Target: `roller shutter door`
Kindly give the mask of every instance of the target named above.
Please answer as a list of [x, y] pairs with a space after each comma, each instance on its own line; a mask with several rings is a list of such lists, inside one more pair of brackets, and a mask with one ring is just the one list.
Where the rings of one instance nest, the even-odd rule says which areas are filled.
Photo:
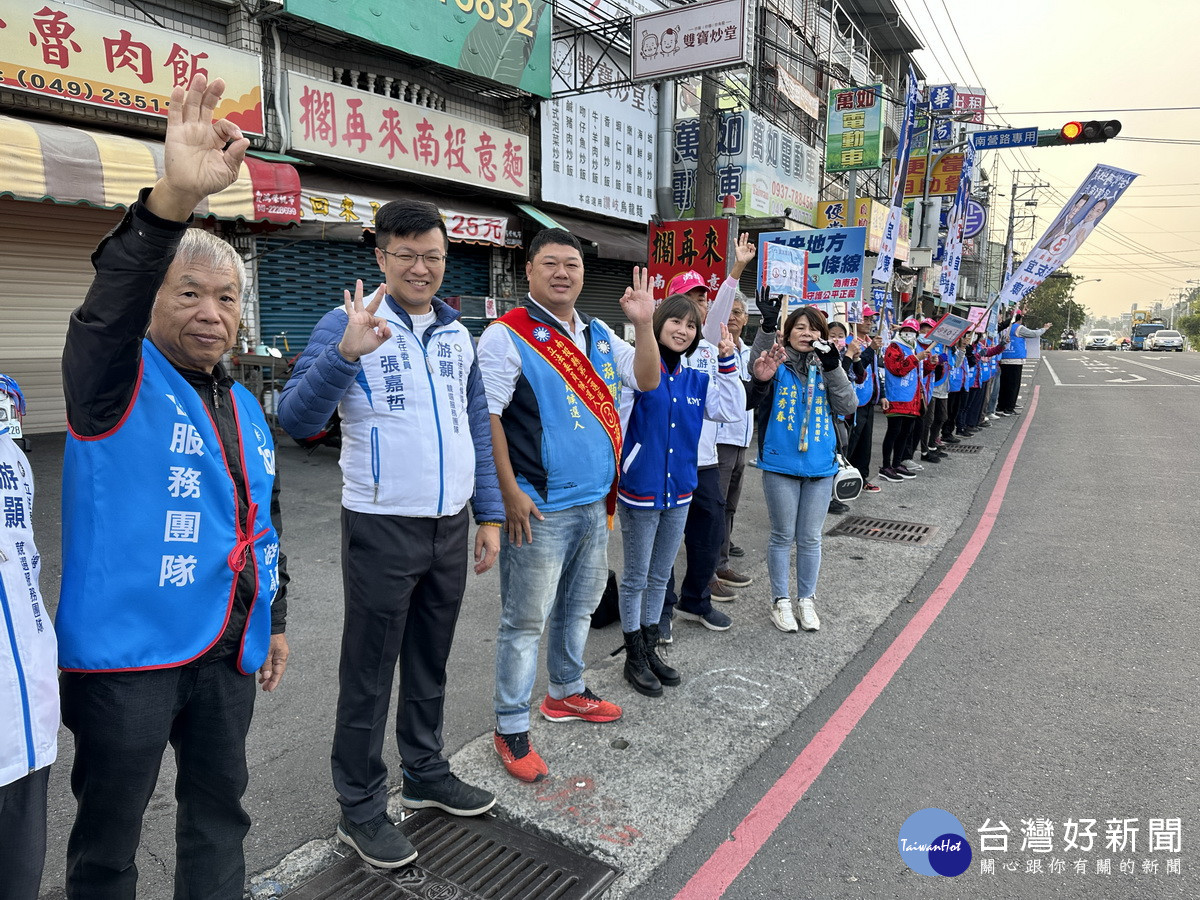
[[27, 202], [0, 197], [0, 370], [17, 380], [27, 400], [26, 434], [65, 431], [65, 407], [61, 379], [61, 359], [69, 314], [80, 305], [94, 274], [90, 258], [100, 239], [122, 219], [123, 211]]
[[631, 284], [633, 264], [626, 261], [585, 257], [584, 266], [585, 272], [584, 285], [576, 304], [576, 308], [589, 315], [600, 318], [609, 325], [618, 337], [624, 337], [624, 324], [628, 321], [620, 306], [620, 299]]
[[[370, 291], [381, 277], [372, 251], [359, 243], [326, 241], [291, 241], [275, 238], [259, 240], [258, 274], [260, 332], [265, 343], [287, 349], [290, 354], [299, 353], [306, 345], [315, 325], [330, 310], [342, 304], [343, 290], [353, 288], [356, 279], [363, 278], [365, 290]], [[452, 244], [449, 263], [439, 296], [488, 295], [490, 248], [464, 244]]]

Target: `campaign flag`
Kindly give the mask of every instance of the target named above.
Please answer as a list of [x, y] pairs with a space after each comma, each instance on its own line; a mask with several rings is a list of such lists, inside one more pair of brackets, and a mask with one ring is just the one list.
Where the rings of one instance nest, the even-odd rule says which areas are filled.
[[944, 258], [939, 280], [939, 289], [942, 304], [952, 307], [957, 301], [957, 294], [962, 258], [964, 229], [971, 182], [975, 161], [975, 148], [973, 144], [968, 144], [963, 168], [949, 220]]
[[1112, 166], [1097, 165], [1087, 177], [1055, 218], [1016, 271], [1007, 279], [1001, 292], [1001, 301], [1010, 304], [1019, 304], [1047, 277], [1067, 262], [1138, 175]]
[[897, 152], [897, 161], [892, 187], [892, 200], [876, 265], [872, 274], [872, 281], [884, 284], [890, 282], [893, 271], [904, 198], [904, 182], [907, 171], [912, 141], [917, 99], [917, 81], [914, 70], [910, 64], [907, 79], [905, 112]]

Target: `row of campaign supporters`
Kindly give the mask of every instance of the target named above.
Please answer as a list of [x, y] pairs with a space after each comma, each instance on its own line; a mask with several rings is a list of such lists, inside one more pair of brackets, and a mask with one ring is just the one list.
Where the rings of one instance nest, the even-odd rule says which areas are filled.
[[[387, 812], [390, 788], [383, 752], [396, 669], [402, 675], [396, 724], [401, 805], [472, 817], [493, 808], [496, 796], [453, 775], [442, 746], [446, 666], [473, 556], [477, 575], [499, 562], [500, 614], [495, 663], [493, 743], [503, 769], [520, 781], [539, 782], [551, 771], [529, 738], [533, 710], [549, 721], [611, 722], [624, 711], [587, 687], [583, 659], [591, 619], [606, 585], [608, 535], [619, 509], [626, 563], [619, 592], [628, 679], [641, 694], [655, 697], [684, 678], [658, 652], [677, 617], [723, 631], [732, 621], [712, 604], [714, 589], [732, 581], [729, 497], [745, 466], [753, 419], [771, 528], [768, 551], [772, 622], [789, 632], [819, 627], [814, 601], [821, 535], [845, 423], [869, 406], [851, 341], [848, 368], [821, 312], [807, 306], [781, 318], [768, 300], [753, 348], [738, 342], [746, 310], [735, 283], [756, 252], [744, 235], [713, 303], [692, 273], [679, 273], [667, 300], [656, 308], [643, 268], [619, 301], [636, 334], [632, 345], [574, 307], [586, 277], [580, 242], [561, 228], [540, 231], [527, 250], [528, 299], [474, 340], [438, 292], [452, 259], [441, 213], [429, 203], [396, 200], [377, 211], [374, 257], [382, 282], [368, 293], [360, 282], [318, 323], [279, 400], [279, 421], [294, 438], [310, 438], [341, 414], [343, 625], [331, 767], [340, 813], [336, 835], [371, 865], [396, 869], [418, 853]], [[67, 897], [133, 898], [143, 817], [168, 743], [175, 750], [177, 814], [174, 896], [242, 900], [245, 883], [244, 840], [252, 821], [240, 803], [250, 777], [245, 753], [256, 689], [277, 690], [287, 670], [287, 571], [274, 440], [262, 408], [221, 362], [236, 340], [247, 273], [235, 249], [189, 223], [195, 207], [234, 181], [249, 143], [235, 124], [213, 118], [225, 85], [202, 74], [172, 92], [162, 178], [142, 193], [92, 256], [96, 277], [68, 325], [62, 365], [69, 427], [64, 454], [62, 585], [53, 625], [41, 600], [32, 530], [33, 480], [28, 463], [4, 428], [0, 433], [0, 595], [11, 639], [0, 644], [0, 718], [16, 725], [0, 735], [0, 846], [5, 847], [5, 897], [37, 898], [46, 844], [47, 768], [56, 760], [59, 717], [75, 739], [70, 783], [77, 808], [67, 845]], [[921, 419], [926, 377], [942, 378], [932, 353], [900, 340], [883, 351], [883, 365], [904, 354], [884, 390], [888, 416]], [[548, 693], [534, 704], [539, 642], [547, 630]], [[896, 428], [885, 471], [899, 472], [912, 429]], [[968, 429], [980, 356], [964, 347], [971, 364], [963, 428]], [[675, 597], [670, 567], [683, 541], [688, 569]], [[0, 389], [20, 400], [19, 388], [0, 380]]]

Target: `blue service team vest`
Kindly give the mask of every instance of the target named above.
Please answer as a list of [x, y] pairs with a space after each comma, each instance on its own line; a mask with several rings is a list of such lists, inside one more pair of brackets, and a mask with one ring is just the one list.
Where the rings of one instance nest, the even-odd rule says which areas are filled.
[[862, 384], [854, 384], [857, 404], [860, 407], [871, 403], [878, 381], [878, 358], [876, 354], [872, 359], [868, 367], [867, 375]]
[[[903, 377], [893, 375], [885, 366], [885, 397], [890, 402], [911, 402], [916, 396], [919, 379], [919, 367], [916, 367]], [[907, 355], [912, 355], [915, 351], [902, 342], [893, 339], [892, 344], [897, 346]]]
[[957, 361], [957, 352], [951, 359], [949, 366], [950, 370], [948, 392], [959, 392], [963, 390], [964, 380], [964, 376], [965, 356], [963, 362]]
[[61, 669], [99, 671], [162, 668], [184, 664], [204, 654], [221, 635], [233, 604], [237, 562], [254, 567], [256, 589], [237, 661], [242, 673], [254, 672], [264, 661], [270, 640], [270, 607], [278, 587], [278, 539], [269, 516], [276, 457], [269, 427], [253, 396], [237, 383], [232, 389], [249, 504], [257, 505], [257, 514], [245, 535], [239, 535], [237, 497], [215, 425], [194, 387], [183, 378], [148, 339], [143, 342], [143, 370], [126, 418], [107, 434], [91, 439], [68, 434], [63, 477], [63, 579], [56, 621]]
[[1005, 349], [1001, 355], [1001, 359], [1021, 359], [1023, 360], [1027, 358], [1027, 351], [1024, 337], [1018, 337], [1018, 331], [1021, 323], [1013, 322], [1009, 329], [1009, 338]]
[[935, 367], [940, 361], [943, 371], [941, 378], [936, 378], [933, 384], [934, 388], [940, 388], [945, 385], [951, 377], [951, 367], [948, 362], [946, 356], [946, 348], [940, 343], [933, 346], [934, 356], [931, 357], [930, 361]]
[[837, 440], [823, 376], [812, 367], [809, 376], [816, 378], [812, 408], [809, 412], [806, 437], [808, 442], [807, 451], [800, 451], [801, 422], [805, 411], [806, 384], [790, 368], [780, 365], [775, 378], [775, 391], [760, 454], [759, 467], [765, 470], [792, 476], [818, 478], [831, 476], [838, 470], [835, 457]]
[[[611, 439], [600, 423], [568, 386], [561, 375], [520, 337], [510, 333], [510, 338], [520, 353], [522, 373], [529, 382], [537, 398], [542, 428], [542, 461], [547, 475], [546, 500], [536, 503], [542, 511], [556, 511], [601, 500], [609, 493], [616, 473], [616, 463]], [[590, 343], [587, 355], [595, 370], [608, 387], [617, 407], [620, 386], [609, 333], [598, 320], [594, 319], [589, 324]], [[518, 473], [518, 485], [532, 497], [539, 497], [540, 492]]]

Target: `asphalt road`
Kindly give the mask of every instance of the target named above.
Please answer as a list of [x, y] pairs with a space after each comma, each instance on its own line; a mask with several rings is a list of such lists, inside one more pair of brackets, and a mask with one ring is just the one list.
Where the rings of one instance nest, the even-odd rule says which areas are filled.
[[[1050, 352], [1037, 377], [1038, 399], [1034, 410], [1026, 390], [1027, 431], [988, 539], [961, 585], [807, 791], [784, 791], [773, 805], [795, 803], [722, 895], [730, 900], [745, 898], [1156, 898], [1200, 896], [1200, 865], [1191, 833], [1200, 823], [1197, 643], [1195, 540], [1200, 519], [1200, 355]], [[650, 900], [675, 896], [763, 798], [921, 609], [963, 550], [984, 511], [1005, 458], [1002, 452], [960, 530], [913, 592], [915, 604], [899, 608], [859, 655], [737, 783], [636, 896]], [[971, 866], [954, 880], [913, 873], [897, 851], [900, 827], [911, 814], [934, 806], [959, 818], [973, 851]], [[1092, 850], [1068, 847], [1064, 822], [1096, 819]], [[1006, 850], [991, 836], [984, 852], [979, 828], [1008, 826]], [[1052, 823], [1048, 845], [1022, 833], [1040, 818]], [[718, 886], [696, 880], [685, 897], [721, 897]], [[1181, 819], [1178, 849], [1164, 820]], [[1108, 845], [1108, 831], [1125, 836], [1124, 849]], [[757, 814], [770, 815], [771, 800]]]
[[[995, 527], [967, 578], [816, 781], [728, 889], [728, 897], [921, 897], [938, 885], [908, 871], [895, 849], [898, 827], [914, 811], [934, 805], [958, 815], [974, 845], [985, 818], [1006, 820], [1019, 847], [1021, 817], [1096, 817], [1140, 817], [1144, 843], [1150, 817], [1183, 817], [1182, 873], [1152, 876], [1097, 876], [1009, 874], [999, 864], [1031, 854], [998, 856], [995, 877], [972, 870], [941, 890], [951, 896], [1200, 896], [1187, 862], [1188, 829], [1197, 821], [1194, 764], [1197, 743], [1190, 604], [1195, 595], [1184, 561], [1196, 523], [1195, 400], [1186, 388], [1200, 388], [1200, 355], [1050, 353], [1035, 378], [1041, 394]], [[499, 792], [501, 813], [611, 861], [626, 871], [613, 895], [673, 897], [787, 768], [937, 585], [975, 528], [1009, 446], [1025, 419], [1002, 420], [972, 440], [981, 452], [957, 457], [915, 480], [857, 500], [854, 512], [936, 524], [940, 531], [929, 547], [897, 547], [854, 538], [829, 538], [819, 593], [823, 626], [819, 635], [780, 636], [765, 614], [765, 515], [757, 476], [750, 476], [735, 539], [748, 549], [741, 567], [757, 579], [730, 607], [736, 626], [724, 634], [682, 629], [672, 653], [686, 686], [657, 705], [629, 693], [606, 652], [620, 642], [614, 626], [589, 641], [590, 683], [627, 707], [619, 736], [650, 754], [612, 761], [613, 726], [553, 730], [535, 724], [534, 739], [567, 785], [586, 772], [604, 821], [579, 821], [579, 804], [557, 803], [504, 775], [489, 748], [498, 577], [471, 575], [451, 661], [445, 737], [456, 771]], [[306, 872], [329, 858], [337, 813], [328, 767], [341, 615], [338, 521], [340, 473], [329, 449], [309, 456], [282, 438], [279, 457], [285, 492], [285, 546], [293, 579], [288, 632], [293, 654], [282, 689], [260, 697], [250, 742], [248, 866], [262, 897], [289, 886], [279, 871]], [[170, 897], [174, 817], [169, 757], [147, 815], [139, 863], [142, 897]], [[62, 438], [35, 437], [32, 458], [39, 489], [37, 516], [47, 599], [58, 591], [58, 485]], [[69, 792], [70, 734], [63, 732], [51, 786], [50, 844], [43, 897], [60, 898], [65, 844], [74, 804]], [[613, 846], [612, 829], [644, 837]], [[613, 537], [609, 562], [619, 568], [619, 540]], [[394, 772], [399, 767], [393, 744], [386, 751]]]

